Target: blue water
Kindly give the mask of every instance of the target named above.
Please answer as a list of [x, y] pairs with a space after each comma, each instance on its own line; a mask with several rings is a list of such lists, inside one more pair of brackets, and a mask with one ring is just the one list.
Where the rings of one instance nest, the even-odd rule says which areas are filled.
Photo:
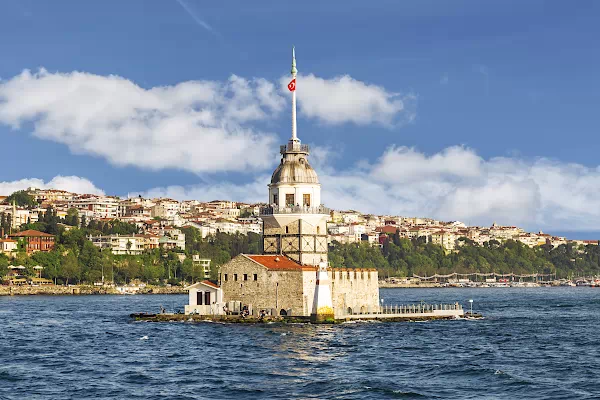
[[135, 399], [260, 398], [279, 399], [302, 398], [375, 399], [387, 398], [494, 399], [580, 399], [600, 397], [600, 288], [491, 288], [486, 289], [381, 289], [381, 296], [387, 304], [425, 301], [466, 303], [469, 298], [474, 299], [474, 310], [485, 314], [485, 320], [470, 321], [464, 320], [403, 323], [358, 323], [327, 326], [267, 324], [261, 325], [228, 325], [213, 323], [164, 323], [130, 322], [128, 314], [135, 311], [158, 311], [161, 304], [168, 309], [177, 308], [186, 302], [187, 296], [124, 296], [0, 297], [0, 399], [47, 399], [54, 398]]

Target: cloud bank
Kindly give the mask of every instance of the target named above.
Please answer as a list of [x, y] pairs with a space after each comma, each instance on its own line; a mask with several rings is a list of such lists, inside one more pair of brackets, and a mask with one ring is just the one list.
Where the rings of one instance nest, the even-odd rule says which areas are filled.
[[276, 142], [273, 134], [261, 132], [253, 126], [253, 122], [264, 120], [281, 111], [286, 101], [275, 89], [275, 85], [263, 79], [248, 80], [234, 75], [224, 82], [208, 81], [191, 81], [168, 86], [145, 89], [126, 79], [116, 76], [101, 76], [82, 72], [50, 73], [43, 69], [36, 73], [25, 71], [0, 85], [0, 122], [19, 130], [24, 123], [33, 122], [33, 134], [38, 137], [67, 145], [73, 153], [101, 156], [117, 167], [131, 165], [152, 170], [171, 168], [195, 172], [247, 171], [264, 169], [270, 165]]
[[74, 176], [56, 176], [51, 181], [46, 182], [41, 179], [35, 178], [23, 179], [15, 181], [6, 182], [0, 182], [0, 195], [8, 196], [14, 192], [21, 190], [25, 190], [31, 187], [41, 189], [58, 189], [65, 190], [70, 192], [79, 193], [95, 194], [104, 195], [104, 191], [98, 188], [89, 180], [85, 178]]
[[[258, 124], [272, 121], [279, 117], [289, 100], [275, 84], [263, 78], [248, 79], [233, 75], [227, 81], [188, 81], [170, 86], [143, 88], [129, 80], [118, 76], [103, 76], [83, 72], [53, 73], [41, 68], [36, 74], [26, 70], [11, 79], [0, 83], [0, 122], [22, 132], [27, 124], [32, 124], [34, 136], [66, 145], [74, 154], [86, 154], [103, 158], [115, 166], [134, 166], [148, 170], [175, 169], [196, 173], [245, 172], [265, 170], [272, 166], [277, 142], [275, 135], [257, 128]], [[300, 116], [332, 124], [353, 123], [362, 125], [371, 123], [390, 124], [402, 117], [413, 118], [406, 108], [406, 99], [377, 86], [365, 84], [348, 76], [327, 80], [310, 75], [303, 77], [299, 100]]]
[[456, 146], [428, 156], [412, 148], [391, 146], [374, 164], [350, 171], [341, 171], [336, 175], [327, 175], [322, 177], [324, 201], [338, 208], [352, 208], [366, 212], [396, 214], [408, 216], [425, 216], [448, 220], [460, 220], [471, 225], [488, 225], [495, 221], [501, 224], [513, 224], [533, 229], [594, 230], [600, 229], [600, 198], [596, 195], [600, 189], [600, 168], [590, 168], [577, 164], [570, 164], [543, 158], [528, 160], [516, 158], [500, 157], [485, 160], [472, 149]]
[[[353, 209], [367, 213], [429, 217], [445, 220], [460, 220], [471, 225], [489, 225], [495, 221], [501, 224], [522, 226], [530, 230], [554, 230], [587, 231], [600, 229], [600, 168], [590, 168], [577, 164], [569, 164], [542, 158], [528, 160], [511, 157], [499, 157], [485, 160], [470, 148], [454, 146], [430, 156], [408, 147], [390, 147], [372, 164], [361, 164], [345, 170], [336, 170], [321, 159], [318, 171], [322, 187], [322, 199], [327, 206], [341, 210]], [[148, 197], [165, 197], [202, 200], [227, 199], [250, 202], [265, 202], [270, 175], [260, 174], [246, 183], [223, 182], [184, 186], [153, 187], [141, 194]], [[38, 179], [31, 179], [0, 183], [0, 195], [31, 186], [62, 189], [83, 193], [103, 193], [85, 178], [59, 176], [46, 183]], [[320, 149], [317, 153], [327, 154], [327, 149]]]

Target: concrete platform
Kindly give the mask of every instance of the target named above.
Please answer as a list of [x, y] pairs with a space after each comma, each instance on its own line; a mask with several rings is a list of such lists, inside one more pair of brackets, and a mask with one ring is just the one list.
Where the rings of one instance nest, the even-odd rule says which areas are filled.
[[368, 314], [348, 315], [343, 318], [345, 321], [358, 320], [375, 320], [395, 322], [403, 321], [420, 320], [452, 319], [463, 317], [465, 316], [464, 310], [460, 307], [459, 309], [445, 310], [433, 310], [421, 312], [393, 313], [378, 313]]
[[[306, 316], [268, 316], [261, 318], [250, 316], [243, 318], [238, 315], [196, 315], [174, 314], [167, 313], [161, 314], [133, 313], [129, 316], [137, 321], [160, 322], [206, 322], [229, 323], [255, 324], [266, 323], [311, 323], [310, 317]], [[375, 320], [385, 322], [402, 322], [451, 319], [467, 317], [468, 318], [481, 318], [481, 314], [466, 315], [462, 308], [448, 310], [431, 310], [419, 312], [389, 313], [377, 313], [348, 315], [336, 318], [331, 320], [320, 322], [326, 324], [333, 324], [351, 321], [361, 321]]]

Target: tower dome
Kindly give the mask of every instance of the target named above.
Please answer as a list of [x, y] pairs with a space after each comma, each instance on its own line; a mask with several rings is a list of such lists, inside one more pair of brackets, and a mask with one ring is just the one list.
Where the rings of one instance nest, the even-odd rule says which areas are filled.
[[300, 183], [317, 184], [319, 183], [318, 177], [316, 172], [309, 163], [307, 157], [308, 154], [286, 154], [282, 158], [281, 162], [274, 172], [271, 179], [271, 185], [284, 184], [296, 184]]

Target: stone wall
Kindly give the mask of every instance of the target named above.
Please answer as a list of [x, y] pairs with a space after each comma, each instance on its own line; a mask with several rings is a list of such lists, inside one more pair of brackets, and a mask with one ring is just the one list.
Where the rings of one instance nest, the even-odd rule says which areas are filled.
[[[245, 305], [251, 305], [254, 311], [262, 309], [292, 310], [292, 316], [311, 316], [314, 300], [317, 271], [283, 271], [269, 270], [261, 265], [243, 256], [239, 255], [221, 267], [221, 286], [223, 290], [224, 302], [235, 301], [241, 301]], [[378, 274], [376, 270], [358, 269], [329, 269], [329, 275], [332, 295], [332, 299], [336, 317], [343, 317], [351, 308], [351, 312], [370, 313], [379, 311], [379, 293]]]
[[[379, 296], [378, 273], [376, 270], [356, 269], [330, 269], [328, 272], [332, 296], [332, 300], [336, 317], [342, 317], [348, 312], [348, 308], [351, 308], [353, 312], [377, 312], [379, 309]], [[312, 311], [314, 301], [316, 280], [317, 275], [316, 271], [304, 271], [303, 276], [303, 295], [305, 313], [307, 311], [309, 316]]]
[[[221, 267], [221, 287], [223, 291], [223, 302], [240, 301], [245, 305], [251, 305], [255, 313], [263, 309], [276, 309], [278, 313], [282, 310], [292, 310], [292, 315], [303, 315], [302, 287], [302, 271], [276, 271], [270, 270], [241, 255], [239, 255]], [[255, 273], [257, 279], [253, 280]], [[247, 280], [243, 279], [246, 274]], [[234, 278], [237, 273], [237, 280]], [[224, 279], [227, 274], [227, 280]]]
[[364, 313], [371, 312], [377, 312], [379, 309], [379, 295], [378, 272], [375, 270], [359, 269], [332, 269], [329, 271], [332, 290], [333, 303], [336, 316], [342, 316], [349, 312], [348, 308], [352, 308], [352, 312], [360, 312]]

